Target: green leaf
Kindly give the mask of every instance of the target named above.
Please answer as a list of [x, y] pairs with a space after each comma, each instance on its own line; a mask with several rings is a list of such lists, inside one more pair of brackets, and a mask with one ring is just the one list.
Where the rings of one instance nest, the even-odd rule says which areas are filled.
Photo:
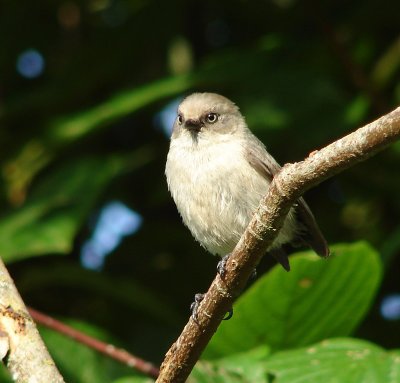
[[346, 336], [352, 333], [364, 316], [370, 306], [381, 279], [381, 263], [378, 255], [374, 249], [364, 242], [351, 244], [341, 244], [332, 247], [333, 256], [326, 260], [319, 258], [310, 252], [304, 252], [291, 257], [291, 270], [289, 274], [278, 265], [266, 275], [258, 280], [247, 292], [240, 297], [234, 308], [234, 317], [229, 321], [223, 322], [211, 341], [204, 355], [208, 358], [220, 357], [247, 350], [265, 344], [276, 350], [285, 349], [307, 345], [329, 337]]
[[32, 256], [53, 253], [68, 253], [71, 249], [76, 232], [83, 220], [91, 209], [105, 186], [133, 160], [135, 166], [139, 166], [148, 161], [151, 155], [147, 152], [138, 152], [136, 156], [127, 159], [118, 157], [77, 159], [57, 168], [43, 179], [32, 192], [28, 200], [23, 206], [4, 215], [0, 220], [0, 254], [6, 262], [13, 261]]
[[190, 382], [197, 383], [215, 383], [234, 382], [249, 383], [253, 382], [262, 383], [267, 383], [267, 373], [265, 365], [265, 360], [269, 354], [269, 349], [266, 347], [262, 347], [243, 353], [236, 354], [229, 357], [210, 362], [208, 361], [201, 361], [197, 363], [190, 377]]
[[396, 383], [400, 381], [400, 351], [388, 352], [377, 346], [366, 341], [351, 339], [330, 339], [307, 348], [280, 352], [272, 356], [266, 363], [268, 370], [275, 377], [273, 383], [318, 383], [322, 382], [333, 383]]
[[57, 142], [68, 142], [79, 138], [89, 133], [95, 129], [101, 127], [126, 116], [142, 108], [151, 103], [166, 97], [174, 95], [187, 90], [193, 81], [186, 75], [162, 79], [140, 87], [136, 87], [130, 90], [110, 98], [105, 102], [85, 111], [78, 113], [73, 116], [68, 116], [53, 123], [49, 132], [52, 138]]
[[362, 340], [347, 338], [338, 338], [324, 341], [306, 348], [284, 351], [269, 355], [269, 350], [263, 347], [246, 352], [211, 361], [202, 361], [197, 364], [190, 377], [189, 382], [194, 383], [244, 382], [302, 383], [319, 383], [323, 382], [334, 383], [396, 383], [400, 381], [400, 350], [391, 351], [389, 352], [372, 343]]

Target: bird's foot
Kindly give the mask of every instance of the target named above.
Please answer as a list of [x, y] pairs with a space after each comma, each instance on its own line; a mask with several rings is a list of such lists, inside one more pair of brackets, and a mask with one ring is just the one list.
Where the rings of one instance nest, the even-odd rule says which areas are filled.
[[230, 253], [222, 257], [220, 261], [218, 262], [217, 267], [217, 271], [221, 278], [223, 278], [226, 272], [226, 264], [229, 258], [230, 254]]
[[[228, 255], [223, 256], [217, 265], [217, 271], [219, 275], [223, 278], [226, 272], [226, 264], [229, 258], [230, 254], [226, 254]], [[250, 276], [250, 280], [255, 280], [257, 276], [257, 272], [255, 268]]]
[[199, 306], [201, 302], [204, 298], [205, 294], [199, 293], [197, 294], [195, 294], [195, 301], [190, 305], [191, 316], [194, 322], [198, 324], [198, 318], [197, 314]]
[[[201, 302], [204, 299], [205, 295], [206, 294], [199, 293], [195, 295], [195, 301], [190, 305], [191, 316], [193, 320], [196, 324], [200, 324], [198, 322], [198, 309]], [[223, 318], [223, 320], [228, 320], [232, 318], [233, 314], [233, 308], [231, 308], [228, 312], [226, 317]]]

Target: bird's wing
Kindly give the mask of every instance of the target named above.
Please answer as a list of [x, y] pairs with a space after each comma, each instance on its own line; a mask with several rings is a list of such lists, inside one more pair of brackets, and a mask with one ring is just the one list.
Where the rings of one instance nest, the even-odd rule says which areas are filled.
[[[304, 229], [300, 234], [300, 239], [313, 249], [319, 256], [325, 257], [329, 256], [329, 250], [328, 245], [315, 219], [313, 214], [304, 199], [300, 197], [295, 208], [298, 221]], [[257, 172], [270, 181], [280, 171], [281, 167], [267, 151], [262, 143], [254, 136], [253, 145], [245, 149], [245, 155], [248, 162]]]

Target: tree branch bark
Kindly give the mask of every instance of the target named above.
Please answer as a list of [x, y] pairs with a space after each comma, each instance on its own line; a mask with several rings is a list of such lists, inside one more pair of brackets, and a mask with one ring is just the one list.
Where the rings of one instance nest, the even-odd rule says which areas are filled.
[[13, 380], [18, 383], [35, 382], [42, 382], [63, 383], [64, 381], [46, 348], [33, 321], [28, 312], [2, 260], [0, 258], [0, 318], [1, 356], [11, 374]]
[[272, 182], [267, 194], [262, 200], [248, 227], [228, 260], [226, 267], [226, 273], [223, 280], [217, 274], [198, 310], [197, 323], [191, 318], [176, 341], [167, 353], [164, 361], [161, 366], [160, 374], [156, 382], [163, 383], [171, 382], [175, 383], [184, 382], [226, 313], [232, 306], [234, 300], [244, 288], [251, 274], [277, 235], [291, 207], [304, 192], [316, 185], [338, 173], [370, 157], [400, 138], [400, 107], [386, 115], [318, 151], [313, 152], [303, 161], [292, 164], [286, 164]]

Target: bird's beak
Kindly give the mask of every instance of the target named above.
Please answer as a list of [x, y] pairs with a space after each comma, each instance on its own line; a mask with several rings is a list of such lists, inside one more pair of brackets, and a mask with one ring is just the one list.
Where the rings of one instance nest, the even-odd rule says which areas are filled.
[[189, 119], [185, 121], [185, 128], [190, 131], [193, 132], [199, 132], [202, 126], [202, 125], [201, 121], [197, 120]]

